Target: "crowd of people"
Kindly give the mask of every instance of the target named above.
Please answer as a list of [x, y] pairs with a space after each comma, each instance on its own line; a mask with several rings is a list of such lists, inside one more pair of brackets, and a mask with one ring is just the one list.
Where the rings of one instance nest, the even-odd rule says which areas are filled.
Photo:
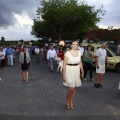
[[[95, 88], [100, 88], [102, 87], [101, 82], [103, 75], [105, 72], [105, 63], [107, 63], [107, 57], [106, 50], [107, 44], [105, 43], [102, 44], [100, 48], [96, 51], [96, 53], [95, 55], [92, 51], [92, 45], [89, 44], [85, 50], [82, 46], [82, 44], [79, 45], [78, 41], [73, 41], [70, 47], [66, 49], [61, 45], [57, 47], [57, 49], [52, 45], [40, 47], [38, 46], [19, 46], [21, 47], [15, 46], [2, 46], [0, 49], [0, 58], [1, 68], [3, 69], [6, 64], [9, 66], [13, 67], [14, 63], [14, 61], [13, 63], [16, 54], [19, 54], [19, 58], [20, 66], [21, 67], [23, 80], [27, 83], [28, 83], [29, 67], [31, 64], [31, 55], [35, 55], [36, 57], [36, 63], [40, 63], [41, 59], [47, 61], [48, 65], [48, 67], [53, 74], [54, 70], [54, 61], [56, 61], [58, 65], [56, 71], [62, 73], [63, 80], [63, 84], [64, 86], [68, 86], [69, 88], [67, 92], [66, 102], [65, 107], [68, 109], [74, 109], [73, 100], [75, 95], [76, 89], [74, 88], [81, 86], [81, 79], [86, 80], [87, 72], [89, 69], [90, 73], [90, 80], [95, 82], [94, 83]], [[95, 58], [96, 64], [96, 71], [97, 75], [95, 81], [94, 79], [92, 71], [93, 73], [92, 59]], [[1, 77], [0, 79], [1, 81]]]

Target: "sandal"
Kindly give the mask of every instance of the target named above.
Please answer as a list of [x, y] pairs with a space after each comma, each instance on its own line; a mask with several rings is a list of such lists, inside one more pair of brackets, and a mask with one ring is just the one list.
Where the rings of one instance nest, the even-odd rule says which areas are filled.
[[69, 107], [73, 110], [74, 110], [74, 106]]
[[71, 108], [67, 105], [64, 106], [68, 109], [69, 109]]

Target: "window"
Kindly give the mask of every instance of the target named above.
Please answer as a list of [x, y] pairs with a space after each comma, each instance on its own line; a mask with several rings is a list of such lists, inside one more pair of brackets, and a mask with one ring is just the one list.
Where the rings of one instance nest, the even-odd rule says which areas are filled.
[[107, 57], [113, 57], [113, 55], [107, 50], [106, 49], [107, 53]]
[[[88, 49], [87, 48], [87, 46], [83, 46], [84, 50]], [[94, 48], [93, 46], [91, 51], [94, 52]]]

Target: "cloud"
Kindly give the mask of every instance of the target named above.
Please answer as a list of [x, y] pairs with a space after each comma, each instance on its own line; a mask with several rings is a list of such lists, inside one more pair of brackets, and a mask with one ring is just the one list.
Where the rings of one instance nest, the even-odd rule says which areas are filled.
[[0, 4], [0, 17], [1, 15], [0, 20], [0, 26], [8, 27], [6, 26], [10, 25], [14, 24], [15, 20], [14, 16], [10, 10], [5, 7], [5, 6]]
[[[30, 34], [31, 28], [32, 23], [33, 25], [33, 19], [36, 18], [36, 11], [38, 7], [40, 4], [40, 0], [0, 0], [0, 37], [3, 36], [7, 39], [5, 40], [18, 40], [23, 39], [27, 40], [32, 39], [36, 39]], [[120, 6], [120, 0], [82, 0], [88, 2], [88, 5], [95, 5], [95, 6], [96, 9], [100, 8], [101, 5], [103, 5], [105, 10], [106, 10], [106, 13], [102, 20], [97, 24], [100, 26], [106, 28], [109, 26], [113, 26], [115, 28], [120, 28], [120, 21], [119, 23], [120, 17], [120, 9], [119, 4]], [[82, 1], [81, 0], [77, 0], [80, 1]]]
[[25, 13], [32, 19], [36, 17], [35, 12], [36, 14], [36, 10], [39, 5], [39, 0], [3, 0], [5, 1], [1, 0], [0, 1], [0, 15], [1, 17], [0, 22], [0, 26], [6, 26], [6, 27], [10, 25], [12, 25], [16, 22], [17, 22], [16, 18], [15, 18], [14, 14], [23, 15], [23, 13]]
[[33, 20], [36, 16], [36, 10], [39, 5], [40, 1], [41, 0], [0, 0], [0, 17], [1, 15], [0, 22], [0, 36], [4, 36], [6, 39], [7, 40], [12, 40], [27, 39], [25, 40], [31, 39], [35, 39], [32, 35], [31, 37], [30, 31], [31, 33], [31, 25], [33, 24]]
[[106, 12], [105, 16], [102, 16], [101, 22], [98, 23], [99, 26], [106, 28], [109, 26], [113, 26], [115, 28], [120, 28], [120, 21], [119, 23], [120, 19], [120, 15], [119, 12], [120, 14], [120, 9], [119, 4], [120, 6], [120, 0], [97, 0], [97, 3], [96, 0], [84, 0], [87, 1], [89, 5], [95, 5], [96, 10], [98, 7], [99, 9], [102, 4], [103, 6], [106, 11]]

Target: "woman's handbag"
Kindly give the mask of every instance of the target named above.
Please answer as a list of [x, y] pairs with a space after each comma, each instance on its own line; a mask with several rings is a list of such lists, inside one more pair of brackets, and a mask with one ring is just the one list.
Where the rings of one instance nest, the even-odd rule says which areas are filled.
[[54, 60], [57, 62], [61, 62], [61, 58], [60, 57], [56, 57]]

